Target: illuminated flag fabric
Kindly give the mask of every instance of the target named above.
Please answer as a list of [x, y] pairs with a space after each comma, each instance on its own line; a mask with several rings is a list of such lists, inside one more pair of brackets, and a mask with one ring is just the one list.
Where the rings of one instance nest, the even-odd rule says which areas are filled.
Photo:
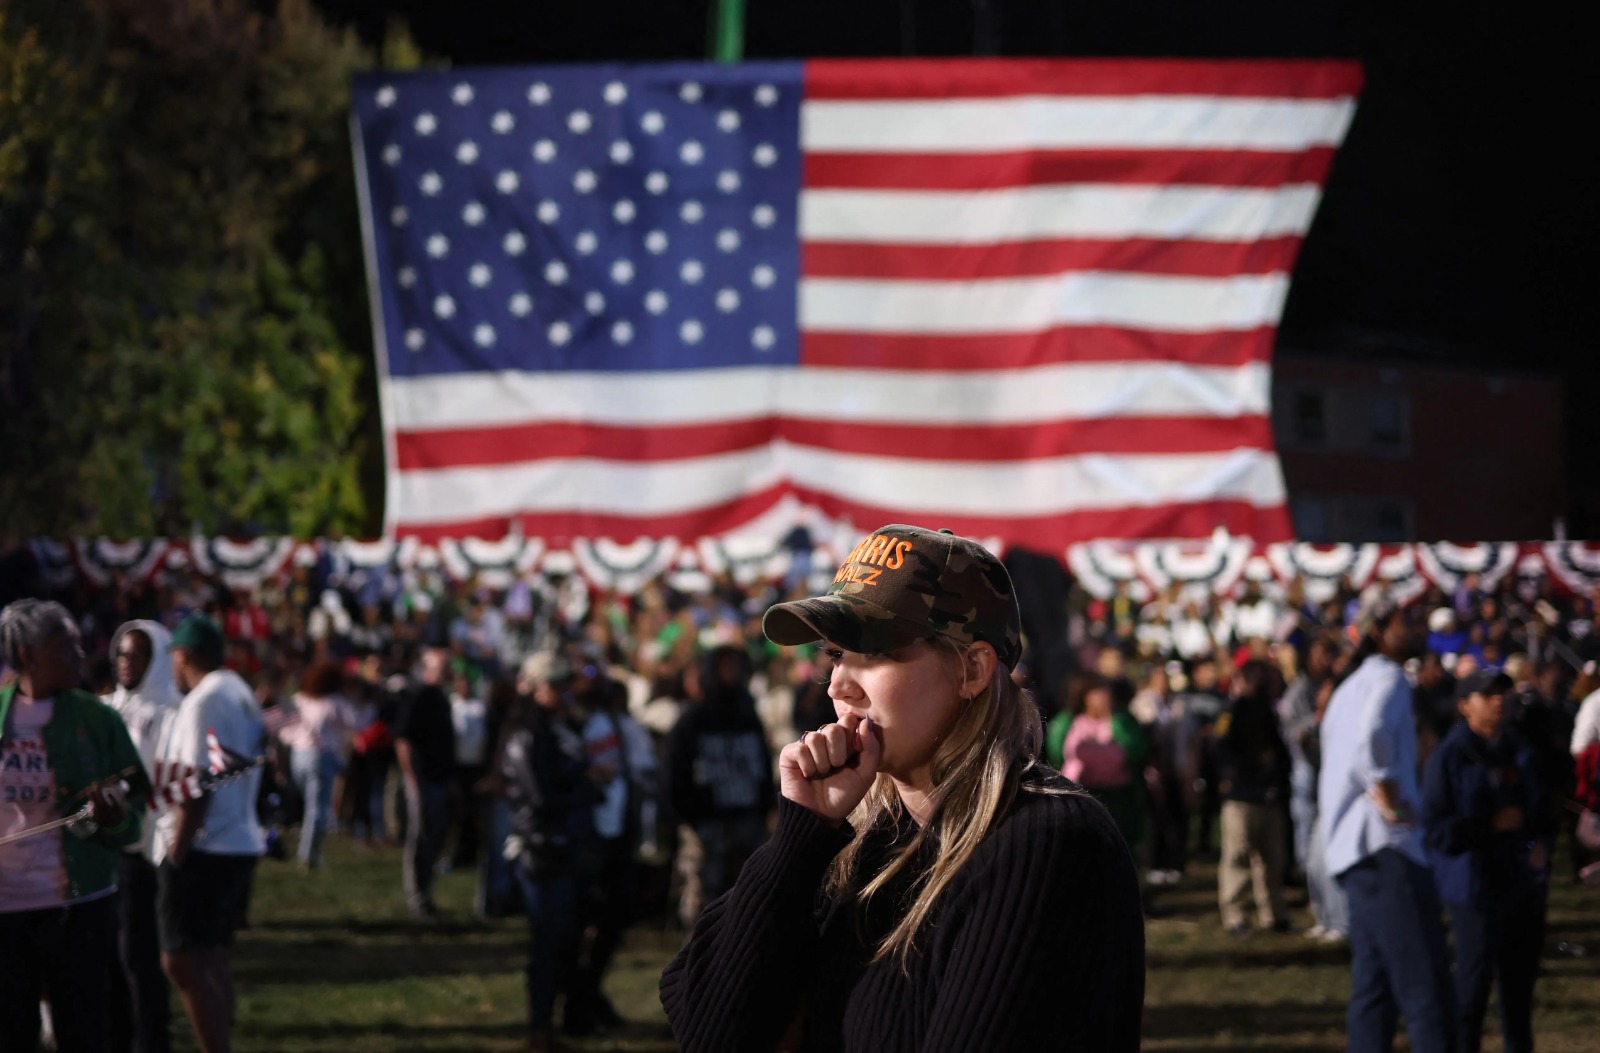
[[354, 83], [354, 112], [388, 454], [387, 528], [400, 536], [699, 537], [744, 532], [782, 533], [807, 508], [861, 527], [908, 520], [1050, 551], [1090, 538], [1204, 537], [1218, 527], [1265, 542], [1291, 536], [1269, 423], [1270, 354], [1293, 263], [1355, 103], [1360, 71], [1350, 63], [1031, 60], [873, 61], [469, 69], [361, 75]]

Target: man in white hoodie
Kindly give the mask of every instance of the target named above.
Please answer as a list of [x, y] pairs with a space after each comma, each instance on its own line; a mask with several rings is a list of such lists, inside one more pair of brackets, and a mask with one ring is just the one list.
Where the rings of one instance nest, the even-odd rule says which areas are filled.
[[[170, 1046], [170, 1013], [167, 981], [161, 965], [157, 917], [157, 871], [151, 857], [156, 823], [147, 821], [141, 841], [124, 849], [118, 886], [117, 916], [119, 964], [127, 988], [119, 998], [119, 984], [113, 983], [113, 1031], [127, 1036], [131, 1053], [168, 1053]], [[182, 696], [174, 680], [169, 656], [171, 635], [159, 622], [138, 620], [122, 624], [113, 635], [110, 648], [115, 663], [116, 689], [104, 699], [122, 718], [147, 772], [153, 775], [161, 746]]]

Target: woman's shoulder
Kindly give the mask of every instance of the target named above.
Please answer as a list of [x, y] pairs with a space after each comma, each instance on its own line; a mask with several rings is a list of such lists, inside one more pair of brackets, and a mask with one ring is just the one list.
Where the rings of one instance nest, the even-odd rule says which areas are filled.
[[985, 849], [998, 853], [1022, 849], [1047, 852], [1062, 846], [1071, 846], [1076, 854], [1085, 851], [1116, 851], [1126, 854], [1121, 838], [1104, 806], [1080, 786], [1054, 770], [1037, 763], [1024, 773], [1021, 786], [1008, 813], [985, 842]]

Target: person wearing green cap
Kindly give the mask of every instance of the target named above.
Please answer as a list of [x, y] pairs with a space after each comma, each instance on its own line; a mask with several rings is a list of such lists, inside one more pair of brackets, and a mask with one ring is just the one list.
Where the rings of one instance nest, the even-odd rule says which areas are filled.
[[[244, 912], [254, 866], [265, 849], [265, 838], [254, 809], [260, 781], [260, 767], [249, 766], [243, 774], [163, 812], [158, 820], [153, 855], [158, 864], [158, 912], [163, 964], [182, 1001], [202, 1053], [227, 1053], [235, 1003], [229, 957], [235, 929]], [[251, 688], [237, 673], [223, 666], [225, 642], [219, 625], [199, 612], [186, 617], [173, 632], [170, 655], [174, 678], [185, 693], [162, 751], [165, 767], [182, 771], [218, 771], [228, 762], [213, 756], [212, 739], [226, 753], [250, 762], [261, 754], [265, 737], [262, 715]]]
[[746, 863], [730, 891], [704, 908], [685, 947], [663, 973], [659, 992], [674, 1033], [684, 1051], [821, 1049], [895, 1051], [1041, 1050], [1132, 1051], [1139, 1047], [1144, 983], [1143, 911], [1132, 859], [1104, 806], [1041, 761], [1042, 733], [1038, 709], [1010, 675], [1022, 654], [1020, 615], [1008, 571], [984, 546], [951, 533], [892, 524], [873, 532], [850, 552], [826, 596], [776, 605], [763, 618], [768, 639], [789, 646], [818, 642], [831, 661], [829, 692], [837, 719], [785, 746], [779, 755], [780, 794], [776, 832]]

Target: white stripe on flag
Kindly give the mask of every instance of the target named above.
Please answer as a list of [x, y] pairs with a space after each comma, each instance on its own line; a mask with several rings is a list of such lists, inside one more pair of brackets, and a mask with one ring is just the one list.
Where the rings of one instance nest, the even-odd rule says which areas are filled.
[[597, 514], [671, 515], [759, 493], [783, 479], [878, 507], [941, 510], [950, 514], [1029, 516], [1212, 500], [1242, 500], [1261, 507], [1280, 505], [1285, 497], [1276, 458], [1268, 450], [1244, 449], [1209, 454], [1091, 455], [1010, 462], [934, 462], [844, 453], [780, 442], [748, 451], [642, 465], [578, 458], [498, 466], [410, 471], [400, 481], [401, 496], [417, 525], [462, 521], [515, 509], [530, 513], [577, 511]]
[[807, 189], [800, 195], [799, 228], [802, 239], [859, 243], [970, 244], [1049, 238], [1154, 238], [1229, 242], [1305, 234], [1321, 195], [1316, 185], [1294, 184], [1273, 189], [1200, 186], [1137, 186], [1082, 184], [1069, 186], [1048, 185], [972, 191]]
[[812, 278], [800, 282], [799, 315], [802, 327], [808, 331], [931, 334], [1033, 333], [1067, 325], [1103, 325], [1172, 333], [1207, 333], [1230, 330], [1248, 330], [1277, 324], [1287, 292], [1288, 276], [1282, 273], [1215, 278], [1088, 271], [1032, 277], [957, 282]]
[[1354, 100], [1187, 96], [1083, 97], [1024, 96], [986, 99], [857, 101], [853, 100], [811, 100], [801, 107], [801, 142], [804, 150], [875, 153], [979, 153], [995, 151], [1058, 149], [1230, 149], [1286, 151], [1338, 145], [1353, 115]]
[[1243, 416], [1267, 414], [1270, 403], [1270, 368], [1262, 362], [1238, 367], [1203, 367], [1170, 362], [1113, 362], [1053, 365], [992, 372], [950, 372], [816, 368], [742, 368], [634, 373], [477, 373], [390, 379], [393, 421], [400, 430], [486, 427], [557, 421], [638, 427], [704, 424], [776, 416], [895, 424], [1008, 424], [1122, 416]]

